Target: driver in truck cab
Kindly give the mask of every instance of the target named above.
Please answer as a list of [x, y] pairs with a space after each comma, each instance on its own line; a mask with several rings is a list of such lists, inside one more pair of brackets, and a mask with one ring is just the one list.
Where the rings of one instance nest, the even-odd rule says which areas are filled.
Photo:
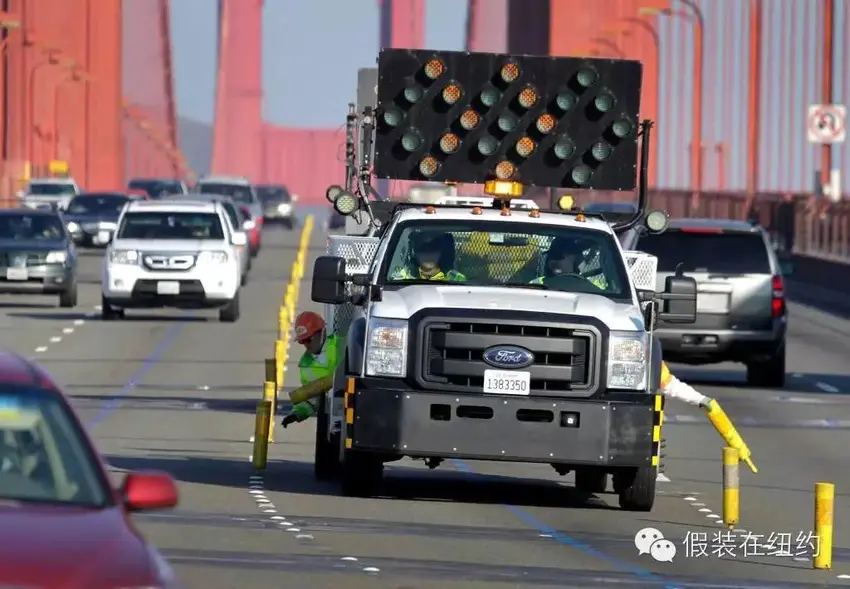
[[[531, 281], [531, 284], [544, 284], [547, 279], [556, 276], [573, 276], [583, 278], [601, 290], [607, 289], [608, 283], [603, 274], [588, 275], [582, 274], [580, 266], [587, 257], [585, 252], [589, 249], [594, 250], [595, 246], [586, 243], [579, 239], [564, 237], [556, 237], [552, 242], [546, 254], [543, 275]], [[591, 260], [599, 255], [599, 251], [593, 251], [590, 256]]]
[[425, 230], [414, 233], [410, 239], [409, 263], [395, 270], [390, 276], [390, 280], [423, 280], [436, 281], [463, 282], [467, 280], [466, 276], [453, 268], [455, 245], [453, 237], [449, 233]]

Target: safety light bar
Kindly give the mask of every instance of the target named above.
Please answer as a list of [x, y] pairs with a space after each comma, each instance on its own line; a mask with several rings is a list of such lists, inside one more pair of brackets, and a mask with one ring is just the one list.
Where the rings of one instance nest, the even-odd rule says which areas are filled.
[[490, 181], [518, 182], [524, 185], [631, 191], [636, 186], [638, 121], [642, 67], [638, 61], [564, 57], [559, 58], [482, 53], [399, 49], [383, 49], [380, 54], [375, 149], [375, 175], [380, 178], [420, 181], [447, 181], [484, 184]]

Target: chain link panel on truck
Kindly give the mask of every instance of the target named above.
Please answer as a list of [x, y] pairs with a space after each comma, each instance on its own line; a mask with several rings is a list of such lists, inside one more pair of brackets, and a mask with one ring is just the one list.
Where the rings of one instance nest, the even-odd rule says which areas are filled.
[[[346, 272], [349, 279], [352, 275], [367, 273], [376, 254], [379, 241], [379, 237], [349, 236], [332, 235], [328, 237], [327, 255], [341, 257], [346, 260]], [[330, 332], [338, 334], [343, 337], [346, 335], [352, 320], [355, 306], [350, 303], [340, 305], [325, 305], [324, 316]], [[355, 294], [360, 287], [356, 287], [347, 282], [346, 289], [348, 295]]]

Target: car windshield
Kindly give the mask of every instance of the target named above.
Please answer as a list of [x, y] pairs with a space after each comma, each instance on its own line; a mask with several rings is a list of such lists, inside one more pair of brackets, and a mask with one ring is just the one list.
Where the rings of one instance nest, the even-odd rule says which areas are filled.
[[7, 386], [0, 388], [0, 500], [55, 503], [93, 507], [102, 507], [112, 502], [104, 477], [99, 475], [99, 467], [79, 425], [57, 393], [43, 390]]
[[236, 202], [242, 204], [253, 204], [254, 200], [250, 187], [245, 185], [224, 183], [205, 183], [197, 185], [197, 191], [201, 193], [222, 195], [231, 197]]
[[124, 215], [117, 233], [118, 239], [184, 239], [188, 240], [199, 239], [224, 240], [224, 233], [219, 216], [214, 213], [186, 212], [132, 212]]
[[281, 187], [264, 187], [262, 186], [257, 188], [257, 193], [259, 197], [264, 204], [269, 203], [288, 203], [292, 201], [290, 195], [286, 189]]
[[226, 202], [221, 204], [231, 224], [236, 231], [241, 230], [242, 221], [241, 223], [235, 206], [231, 202]]
[[674, 272], [678, 264], [683, 264], [682, 270], [686, 272], [703, 272], [728, 275], [751, 274], [770, 274], [770, 263], [767, 248], [761, 235], [757, 233], [729, 232], [724, 233], [720, 232], [712, 233], [669, 230], [662, 234], [645, 236], [640, 239], [637, 249], [658, 257], [658, 272]]
[[64, 238], [65, 234], [61, 220], [57, 215], [41, 214], [23, 214], [6, 214], [0, 215], [0, 239], [56, 241]]
[[27, 193], [33, 195], [40, 195], [57, 196], [75, 194], [75, 188], [73, 184], [59, 183], [30, 183], [27, 189]]
[[405, 222], [397, 227], [390, 239], [380, 282], [389, 287], [439, 280], [477, 286], [504, 286], [596, 294], [619, 300], [631, 300], [631, 289], [626, 270], [614, 236], [604, 232], [573, 227], [497, 221], [474, 222]]
[[146, 180], [139, 179], [128, 182], [128, 189], [144, 190], [151, 198], [159, 198], [174, 194], [182, 194], [183, 190], [181, 184], [176, 181], [167, 181], [150, 179]]
[[117, 215], [128, 201], [129, 197], [124, 195], [117, 194], [113, 195], [84, 195], [76, 197], [70, 202], [66, 212], [69, 215], [86, 215], [113, 214]]

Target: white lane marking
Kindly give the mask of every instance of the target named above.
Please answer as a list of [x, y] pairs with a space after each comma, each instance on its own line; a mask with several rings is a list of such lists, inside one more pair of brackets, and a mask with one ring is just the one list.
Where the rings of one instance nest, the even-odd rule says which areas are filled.
[[816, 387], [825, 392], [830, 393], [838, 393], [839, 389], [829, 384], [821, 382], [817, 382]]
[[713, 513], [710, 513], [706, 514], [706, 517], [710, 519], [720, 519], [721, 516], [718, 515]]
[[793, 373], [790, 375], [794, 378], [802, 378], [803, 375], [800, 373]]
[[85, 320], [83, 319], [78, 319], [74, 320], [73, 324], [77, 326], [80, 326], [85, 324]]
[[663, 473], [658, 473], [656, 478], [658, 482], [661, 482], [668, 483], [672, 481]]
[[697, 500], [696, 497], [691, 496], [687, 496], [683, 499], [688, 502], [693, 502]]
[[35, 352], [38, 353], [42, 353], [47, 351], [49, 347], [45, 346], [39, 346], [35, 348]]
[[62, 341], [62, 337], [60, 336], [54, 336], [50, 338], [50, 343], [58, 343]]
[[[288, 521], [286, 517], [278, 514], [277, 510], [271, 500], [266, 497], [264, 485], [264, 476], [257, 474], [249, 476], [247, 491], [249, 495], [254, 499], [258, 507], [262, 512], [272, 523], [276, 523], [287, 532], [294, 534], [295, 540], [313, 540], [316, 538], [311, 534], [302, 532], [301, 528], [292, 522]], [[363, 567], [361, 570], [368, 573], [379, 573], [380, 569], [376, 567]], [[339, 560], [349, 562], [358, 562], [358, 558], [353, 556], [343, 556]]]
[[74, 328], [70, 327], [65, 327], [67, 328], [63, 328], [63, 333], [67, 335], [68, 334], [70, 334], [74, 332]]
[[702, 513], [711, 513], [711, 509], [707, 508], [700, 508], [698, 511]]

